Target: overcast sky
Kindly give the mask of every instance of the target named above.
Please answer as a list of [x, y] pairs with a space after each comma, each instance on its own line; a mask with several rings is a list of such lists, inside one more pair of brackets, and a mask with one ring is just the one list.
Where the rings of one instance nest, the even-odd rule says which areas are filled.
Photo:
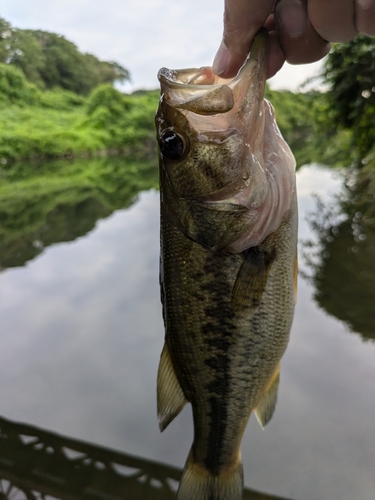
[[[137, 88], [158, 88], [156, 74], [160, 67], [164, 66], [172, 69], [210, 65], [221, 40], [223, 3], [216, 0], [145, 0], [27, 0], [1, 0], [0, 15], [15, 27], [47, 30], [63, 35], [76, 44], [81, 51], [92, 53], [101, 59], [117, 61], [131, 72], [132, 85], [126, 87], [127, 91]], [[318, 72], [321, 62], [310, 65], [296, 66], [286, 65], [271, 81], [271, 88], [296, 90], [301, 83]]]

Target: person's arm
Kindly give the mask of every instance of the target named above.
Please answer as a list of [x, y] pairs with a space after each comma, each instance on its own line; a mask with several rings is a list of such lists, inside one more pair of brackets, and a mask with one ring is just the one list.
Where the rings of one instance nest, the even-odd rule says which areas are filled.
[[343, 42], [351, 40], [360, 32], [370, 35], [375, 35], [375, 0], [281, 0], [276, 2], [272, 0], [225, 0], [224, 25], [224, 33], [222, 42], [216, 55], [213, 66], [215, 73], [225, 78], [234, 77], [248, 55], [254, 36], [261, 27], [265, 26], [270, 33], [270, 50], [268, 72], [268, 77], [273, 76], [282, 66], [285, 61], [295, 64], [300, 64], [313, 62], [322, 58], [329, 52], [330, 42]]

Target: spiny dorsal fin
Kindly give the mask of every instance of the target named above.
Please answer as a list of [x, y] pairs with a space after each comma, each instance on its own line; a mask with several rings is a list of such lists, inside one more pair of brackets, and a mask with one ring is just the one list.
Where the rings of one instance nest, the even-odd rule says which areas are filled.
[[157, 409], [160, 431], [163, 431], [169, 424], [180, 412], [187, 402], [187, 401], [176, 376], [172, 363], [168, 347], [164, 343], [159, 365], [157, 381]]
[[272, 417], [276, 406], [278, 389], [280, 376], [280, 364], [279, 364], [268, 385], [260, 401], [254, 411], [258, 421], [263, 428], [266, 426]]
[[214, 115], [220, 113], [225, 113], [231, 110], [234, 104], [234, 99], [232, 90], [227, 85], [222, 85], [201, 96], [175, 106], [181, 109], [185, 109], [201, 115]]
[[248, 306], [253, 307], [257, 307], [261, 300], [267, 281], [268, 274], [271, 266], [274, 259], [274, 255], [257, 246], [248, 249], [245, 253], [245, 258], [236, 278], [232, 293], [232, 305], [236, 308], [240, 308]]

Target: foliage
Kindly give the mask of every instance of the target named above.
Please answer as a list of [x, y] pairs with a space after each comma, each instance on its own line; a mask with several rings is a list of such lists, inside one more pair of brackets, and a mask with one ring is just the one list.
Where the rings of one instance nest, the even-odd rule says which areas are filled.
[[[92, 153], [98, 150], [148, 149], [149, 154], [155, 154], [154, 114], [158, 104], [159, 91], [138, 91], [130, 95], [121, 93], [112, 86], [113, 81], [130, 78], [128, 72], [117, 64], [98, 61], [94, 56], [80, 53], [75, 45], [63, 37], [42, 31], [17, 30], [0, 17], [0, 106], [3, 120], [0, 124], [0, 158], [48, 157]], [[311, 161], [311, 141], [313, 130], [312, 95], [267, 90], [267, 96], [275, 106], [280, 129], [294, 152], [298, 165]]]
[[350, 159], [360, 166], [362, 161], [375, 145], [375, 39], [361, 34], [352, 41], [344, 44], [335, 44], [327, 58], [322, 77], [329, 87], [329, 91], [324, 94], [324, 110], [321, 136], [333, 137], [342, 131], [351, 131], [351, 138], [350, 145], [347, 151]]
[[[123, 94], [109, 84], [98, 86], [86, 99], [74, 93], [62, 90], [41, 91], [27, 81], [19, 69], [0, 63], [0, 109], [3, 102], [2, 117], [0, 124], [0, 158], [52, 157], [84, 153], [93, 153], [98, 150], [114, 150], [121, 151], [127, 148], [148, 150], [150, 156], [156, 153], [154, 125], [154, 117], [159, 97], [159, 90], [137, 92], [130, 94]], [[291, 92], [279, 92], [267, 90], [267, 96], [275, 106], [277, 118], [280, 128], [296, 157], [298, 165], [311, 162], [312, 155], [313, 119], [312, 103], [315, 96], [308, 94], [295, 94]], [[4, 84], [1, 75], [8, 73], [18, 81], [17, 85]]]
[[2, 119], [0, 123], [0, 158], [20, 158], [66, 156], [75, 153], [92, 152], [105, 149], [105, 134], [99, 131], [91, 130], [86, 130], [81, 126], [85, 116], [83, 108], [75, 110], [47, 109], [37, 106], [29, 106], [9, 105], [1, 109]]
[[105, 130], [108, 135], [108, 146], [112, 148], [119, 148], [133, 145], [141, 141], [152, 140], [154, 143], [154, 115], [157, 106], [159, 91], [150, 91], [136, 95], [129, 95], [123, 94], [109, 85], [102, 85], [95, 89], [87, 101], [87, 110], [88, 116], [86, 124], [98, 130]]
[[[62, 90], [52, 91], [40, 91], [26, 81], [21, 72], [15, 68], [0, 64], [0, 110], [2, 117], [0, 124], [0, 158], [12, 159], [44, 157], [54, 157], [87, 153], [93, 154], [97, 151], [110, 150], [122, 151], [127, 148], [148, 150], [150, 155], [155, 155], [156, 149], [154, 127], [154, 116], [158, 100], [158, 91], [151, 91], [138, 95], [124, 95], [109, 84], [98, 87], [86, 100], [77, 94]], [[5, 85], [1, 77], [3, 67], [6, 73], [19, 78], [19, 86]]]
[[31, 104], [37, 100], [39, 93], [35, 86], [27, 82], [26, 78], [20, 70], [5, 64], [0, 64], [0, 103], [13, 103], [15, 102], [27, 104]]
[[6, 105], [13, 104], [17, 104], [22, 107], [32, 105], [36, 105], [43, 108], [62, 109], [71, 109], [77, 106], [82, 106], [85, 102], [83, 97], [72, 92], [60, 89], [52, 91], [47, 90], [42, 92], [35, 85], [28, 82], [22, 71], [15, 67], [7, 64], [0, 63], [0, 104]]
[[113, 83], [117, 81], [122, 82], [130, 79], [129, 71], [115, 62], [101, 61], [91, 54], [84, 54], [79, 51], [75, 44], [59, 35], [39, 30], [24, 30], [13, 28], [4, 19], [0, 18], [0, 62], [15, 66], [21, 69], [28, 80], [39, 87], [48, 89], [61, 88], [82, 95], [87, 95], [94, 88], [103, 83]]

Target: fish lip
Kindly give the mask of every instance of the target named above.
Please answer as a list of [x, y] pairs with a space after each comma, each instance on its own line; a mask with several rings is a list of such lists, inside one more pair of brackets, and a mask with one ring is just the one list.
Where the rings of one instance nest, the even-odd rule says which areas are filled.
[[262, 28], [255, 38], [249, 55], [234, 79], [224, 79], [216, 75], [210, 66], [198, 68], [180, 69], [169, 69], [164, 67], [160, 69], [157, 76], [161, 86], [162, 98], [174, 107], [182, 107], [193, 112], [197, 111], [188, 107], [187, 103], [200, 97], [224, 89], [233, 93], [233, 98], [225, 109], [218, 110], [214, 107], [211, 113], [203, 113], [210, 114], [228, 112], [234, 107], [242, 107], [249, 93], [255, 94], [251, 100], [251, 106], [254, 106], [254, 102], [263, 100], [266, 77], [266, 65], [263, 60], [267, 57], [268, 45], [268, 33]]
[[[204, 66], [199, 68], [177, 69], [171, 69], [163, 67], [158, 71], [157, 76], [160, 83], [169, 85], [172, 88], [178, 89], [183, 88], [195, 90], [200, 89], [211, 89], [217, 87], [223, 84], [225, 84], [232, 88], [237, 84], [253, 61], [259, 57], [266, 42], [268, 35], [264, 29], [261, 29], [255, 38], [250, 52], [242, 66], [234, 78], [226, 79], [220, 77], [215, 74], [211, 66]], [[214, 81], [217, 83], [199, 83], [199, 76], [204, 76], [205, 73], [208, 80]], [[198, 83], [194, 83], [194, 81], [198, 81]]]
[[211, 89], [222, 84], [226, 84], [232, 81], [234, 79], [223, 79], [215, 74], [211, 66], [203, 66], [199, 68], [175, 69], [169, 69], [164, 67], [159, 70], [157, 76], [160, 83], [166, 83], [173, 88], [187, 88], [196, 90], [201, 88], [206, 89]]

